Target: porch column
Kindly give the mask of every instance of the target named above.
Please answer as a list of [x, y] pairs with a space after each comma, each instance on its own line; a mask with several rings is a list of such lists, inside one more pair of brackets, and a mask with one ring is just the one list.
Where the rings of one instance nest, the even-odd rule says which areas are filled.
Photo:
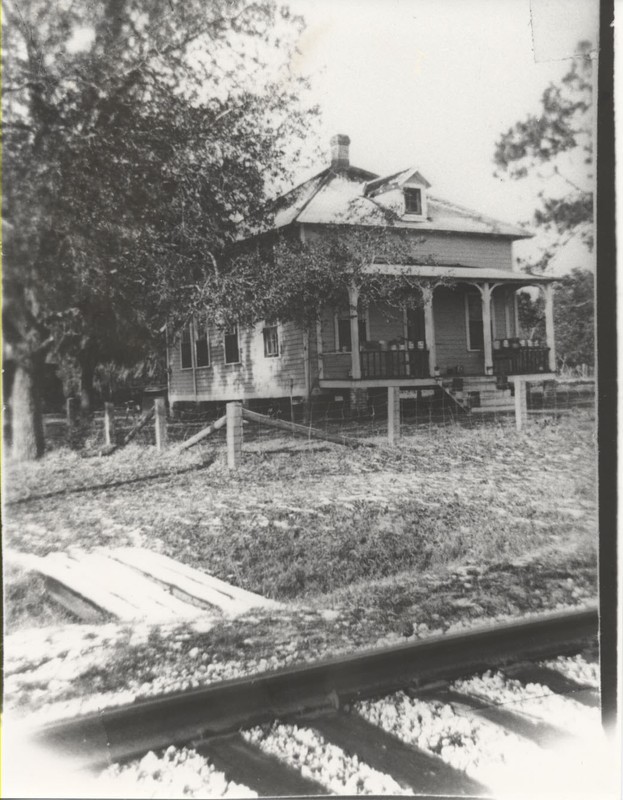
[[358, 309], [359, 291], [357, 287], [353, 285], [349, 288], [350, 323], [351, 341], [351, 375], [352, 379], [357, 380], [361, 378], [361, 365], [359, 336]]
[[424, 307], [425, 338], [429, 356], [429, 375], [434, 376], [437, 365], [435, 338], [435, 332], [433, 312], [433, 299], [434, 287], [425, 287], [422, 291], [423, 295]]
[[491, 330], [491, 296], [492, 290], [489, 282], [485, 282], [481, 288], [482, 302], [483, 340], [483, 350], [485, 374], [493, 374], [493, 354]]
[[555, 340], [554, 325], [553, 302], [554, 287], [552, 283], [548, 283], [543, 286], [545, 305], [545, 318], [546, 340], [549, 351], [549, 368], [551, 372], [556, 372], [556, 363]]

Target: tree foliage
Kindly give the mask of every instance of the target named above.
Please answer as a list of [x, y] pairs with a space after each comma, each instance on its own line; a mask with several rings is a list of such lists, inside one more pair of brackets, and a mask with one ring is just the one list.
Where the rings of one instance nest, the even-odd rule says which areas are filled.
[[500, 137], [496, 145], [494, 160], [497, 168], [496, 175], [505, 175], [515, 180], [538, 176], [543, 187], [539, 192], [539, 204], [534, 214], [534, 224], [553, 236], [553, 245], [547, 248], [537, 266], [545, 268], [561, 235], [569, 234], [580, 229], [580, 234], [591, 250], [593, 245], [593, 236], [590, 224], [593, 220], [592, 71], [591, 46], [590, 42], [581, 42], [579, 48], [581, 55], [573, 61], [570, 69], [564, 76], [559, 85], [550, 84], [541, 97], [541, 112], [519, 121]]
[[557, 341], [557, 353], [561, 367], [576, 367], [584, 364], [593, 365], [595, 354], [594, 321], [594, 275], [586, 270], [574, 269], [570, 274], [563, 277], [556, 288], [556, 301], [554, 307], [554, 319]]
[[[385, 226], [323, 226], [322, 235], [302, 243], [293, 232], [251, 240], [243, 245], [231, 258], [222, 273], [207, 283], [195, 309], [195, 316], [204, 316], [226, 328], [234, 323], [248, 327], [261, 321], [294, 321], [311, 330], [325, 308], [343, 306], [347, 301], [349, 289], [357, 288], [360, 306], [365, 307], [372, 303], [381, 303], [398, 308], [421, 305], [424, 289], [431, 284], [429, 280], [408, 275], [408, 265], [436, 263], [425, 251], [425, 238], [389, 225]], [[369, 274], [368, 267], [376, 263], [395, 263], [405, 265], [405, 269], [394, 276]], [[440, 278], [437, 283], [447, 282]]]
[[[529, 266], [540, 271], [545, 270], [559, 246], [573, 235], [579, 236], [589, 249], [593, 250], [593, 116], [592, 47], [589, 42], [581, 42], [578, 49], [581, 55], [575, 59], [559, 85], [550, 84], [541, 97], [541, 114], [529, 116], [518, 122], [499, 138], [494, 155], [498, 175], [503, 174], [513, 179], [538, 178], [542, 184], [533, 218], [533, 223], [547, 234], [547, 242], [539, 259]], [[594, 363], [594, 320], [593, 275], [586, 270], [575, 269], [556, 286], [555, 315], [556, 348], [560, 365], [574, 366]], [[523, 330], [544, 336], [543, 305], [542, 298], [533, 299], [525, 292], [519, 295], [519, 312]]]
[[288, 74], [286, 67], [300, 22], [269, 0], [216, 0], [207, 5], [198, 0], [112, 0], [101, 3], [31, 0], [15, 3], [3, 3], [4, 297], [4, 331], [13, 356], [23, 368], [33, 370], [52, 349], [77, 359], [87, 385], [97, 364], [106, 361], [133, 362], [158, 342], [163, 321], [178, 323], [216, 274], [241, 218], [260, 219], [270, 187], [286, 176], [286, 155], [296, 159], [298, 145], [308, 133], [309, 115], [300, 102], [302, 82]]

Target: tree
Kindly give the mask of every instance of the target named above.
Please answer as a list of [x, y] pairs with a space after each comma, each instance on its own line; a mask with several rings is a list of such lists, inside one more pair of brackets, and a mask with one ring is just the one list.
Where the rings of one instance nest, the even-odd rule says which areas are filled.
[[[112, 0], [99, 4], [29, 0], [3, 4], [4, 136], [4, 331], [16, 368], [13, 397], [15, 456], [34, 457], [43, 451], [37, 382], [44, 359], [53, 351], [71, 356], [80, 366], [83, 406], [89, 408], [95, 367], [102, 362], [132, 363], [161, 341], [164, 321], [178, 326], [220, 270], [223, 254], [235, 238], [239, 219], [259, 220], [269, 191], [286, 173], [286, 155], [296, 158], [298, 145], [309, 132], [309, 114], [299, 102], [302, 84], [285, 70], [300, 21], [268, 0], [216, 0], [207, 6], [199, 0]], [[270, 67], [276, 49], [283, 56], [277, 67]]]
[[545, 269], [562, 237], [578, 231], [591, 250], [593, 246], [593, 171], [592, 138], [593, 120], [591, 43], [584, 41], [579, 46], [580, 57], [575, 59], [559, 85], [550, 84], [543, 93], [541, 100], [541, 114], [529, 116], [518, 122], [502, 135], [496, 144], [494, 159], [497, 169], [496, 176], [507, 176], [515, 180], [537, 177], [543, 186], [538, 193], [539, 204], [534, 214], [533, 223], [546, 234], [547, 241], [540, 259], [531, 266]]
[[574, 269], [570, 274], [563, 277], [557, 287], [554, 311], [554, 318], [557, 340], [557, 349], [561, 367], [575, 367], [594, 364], [594, 275], [586, 270]]
[[[541, 97], [541, 114], [528, 116], [505, 132], [497, 142], [494, 157], [498, 176], [502, 174], [516, 180], [537, 177], [544, 187], [538, 193], [539, 204], [534, 213], [533, 223], [544, 235], [541, 256], [527, 266], [539, 271], [546, 270], [552, 257], [564, 241], [574, 235], [580, 236], [591, 252], [593, 248], [593, 167], [592, 144], [593, 120], [591, 43], [584, 41], [579, 46], [580, 57], [575, 59], [559, 85], [550, 84]], [[592, 274], [586, 270], [574, 269], [556, 289], [555, 320], [558, 360], [563, 365], [592, 364], [594, 359], [593, 342], [594, 311]], [[543, 303], [522, 292], [520, 296], [520, 315], [524, 329], [543, 331]]]

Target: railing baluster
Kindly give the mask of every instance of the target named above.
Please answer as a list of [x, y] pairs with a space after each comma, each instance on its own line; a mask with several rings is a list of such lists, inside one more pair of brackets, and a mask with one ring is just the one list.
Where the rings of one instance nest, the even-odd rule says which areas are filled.
[[523, 347], [518, 349], [510, 348], [494, 352], [494, 370], [495, 374], [504, 374], [508, 375], [517, 374], [531, 374], [545, 371], [549, 371], [548, 354], [550, 350], [546, 347], [540, 347]]
[[404, 350], [391, 350], [383, 351], [379, 350], [361, 351], [360, 356], [362, 378], [392, 378], [415, 377], [420, 378], [429, 377], [428, 364], [428, 350]]

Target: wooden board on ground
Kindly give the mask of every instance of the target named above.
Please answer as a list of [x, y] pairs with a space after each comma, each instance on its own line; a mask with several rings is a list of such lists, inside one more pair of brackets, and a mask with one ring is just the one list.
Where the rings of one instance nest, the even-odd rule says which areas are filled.
[[100, 549], [91, 553], [75, 550], [68, 553], [52, 553], [44, 557], [24, 556], [21, 560], [21, 566], [39, 573], [45, 578], [48, 591], [53, 598], [81, 619], [91, 621], [110, 615], [122, 620], [145, 620], [149, 622], [165, 622], [202, 617], [213, 618], [215, 622], [224, 616], [234, 617], [256, 607], [272, 608], [279, 606], [276, 602], [234, 586], [167, 557], [141, 548], [120, 548], [113, 550]]
[[244, 613], [252, 608], [279, 608], [279, 603], [252, 592], [240, 588], [177, 561], [167, 556], [144, 549], [129, 547], [108, 551], [109, 556], [133, 567], [152, 579], [166, 585], [179, 596], [195, 601], [205, 602], [218, 607], [223, 613], [233, 616]]
[[[64, 586], [66, 590], [76, 595], [79, 600], [88, 602], [106, 613], [123, 620], [143, 619], [156, 622], [173, 621], [177, 619], [194, 617], [201, 613], [201, 609], [182, 602], [135, 570], [131, 570], [101, 554], [72, 551], [71, 555], [63, 553], [53, 553], [40, 560], [35, 569], [41, 573]], [[74, 612], [80, 615], [79, 606]]]

